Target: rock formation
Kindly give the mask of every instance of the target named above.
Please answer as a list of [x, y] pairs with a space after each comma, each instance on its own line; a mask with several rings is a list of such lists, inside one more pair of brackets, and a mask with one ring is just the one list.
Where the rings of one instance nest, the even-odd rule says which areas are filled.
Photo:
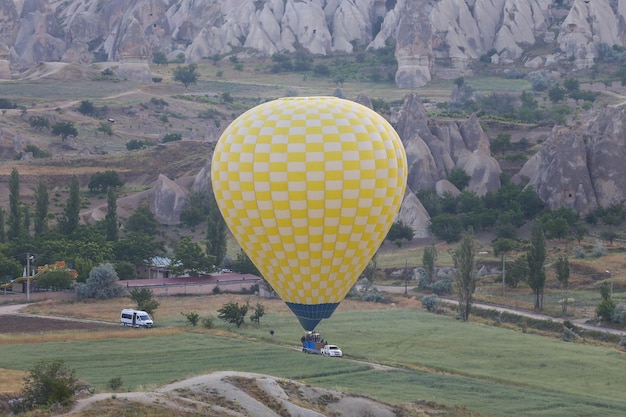
[[[42, 1], [0, 1], [0, 78], [17, 77], [26, 70], [42, 62], [61, 62], [83, 64], [114, 62], [120, 77], [144, 80], [149, 76], [148, 65], [155, 51], [163, 52], [171, 61], [182, 54], [185, 62], [194, 62], [216, 56], [238, 53], [244, 58], [251, 55], [268, 56], [281, 51], [294, 52], [300, 47], [317, 56], [336, 52], [352, 53], [357, 45], [371, 49], [394, 46], [398, 66], [395, 78], [398, 87], [409, 88], [423, 86], [434, 77], [451, 78], [471, 74], [470, 63], [486, 56], [489, 61], [501, 66], [518, 63], [537, 68], [560, 62], [574, 63], [579, 68], [589, 67], [599, 55], [603, 47], [626, 46], [626, 0], [594, 0], [473, 0], [461, 2], [456, 0], [229, 0], [205, 2], [152, 0], [93, 2], [70, 0], [62, 4]], [[538, 52], [533, 51], [534, 46], [542, 46]]]
[[436, 189], [437, 183], [441, 180], [445, 180], [453, 169], [462, 169], [471, 177], [468, 189], [480, 195], [495, 191], [499, 188], [500, 184], [499, 176], [501, 172], [498, 162], [491, 156], [489, 148], [489, 141], [475, 116], [462, 123], [451, 122], [446, 124], [440, 125], [433, 121], [429, 121], [420, 98], [417, 94], [409, 94], [405, 99], [396, 128], [406, 149], [408, 166], [408, 187], [415, 192], [421, 189]]
[[621, 204], [626, 198], [626, 167], [623, 162], [626, 157], [626, 109], [606, 108], [584, 129], [571, 129], [555, 126], [549, 138], [542, 146], [538, 153], [525, 164], [515, 179], [519, 181], [528, 180], [528, 186], [533, 187], [541, 198], [550, 208], [569, 207], [580, 213], [586, 213], [600, 206], [606, 207], [612, 204]]
[[159, 223], [164, 224], [171, 225], [179, 223], [180, 214], [187, 204], [188, 190], [163, 175], [159, 175], [158, 179], [154, 188], [154, 193], [150, 202], [150, 209]]
[[406, 226], [411, 227], [414, 232], [414, 238], [425, 238], [431, 236], [430, 228], [430, 217], [422, 204], [414, 193], [409, 190], [408, 189], [397, 217], [396, 221], [401, 221]]

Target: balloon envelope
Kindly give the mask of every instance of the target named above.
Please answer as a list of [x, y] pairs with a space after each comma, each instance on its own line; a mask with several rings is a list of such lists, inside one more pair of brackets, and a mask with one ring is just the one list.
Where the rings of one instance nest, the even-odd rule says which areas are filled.
[[231, 123], [216, 144], [211, 167], [212, 186], [218, 205], [229, 228], [243, 249], [275, 291], [292, 310], [306, 330], [313, 330], [320, 320], [330, 316], [356, 281], [383, 241], [397, 214], [405, 192], [407, 169], [406, 155], [398, 135], [386, 120], [372, 110], [357, 103], [332, 97], [300, 97], [281, 99], [262, 104], [246, 112]]

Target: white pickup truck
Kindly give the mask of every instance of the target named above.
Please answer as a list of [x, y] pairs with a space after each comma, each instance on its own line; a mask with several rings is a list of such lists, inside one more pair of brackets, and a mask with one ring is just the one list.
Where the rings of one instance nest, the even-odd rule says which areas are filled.
[[343, 355], [341, 350], [337, 345], [327, 344], [320, 351], [321, 355], [324, 356], [329, 356], [342, 357]]

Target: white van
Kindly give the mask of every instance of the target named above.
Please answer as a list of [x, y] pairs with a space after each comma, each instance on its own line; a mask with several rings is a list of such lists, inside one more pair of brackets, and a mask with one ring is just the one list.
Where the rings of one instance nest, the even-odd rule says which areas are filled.
[[137, 310], [131, 309], [122, 309], [120, 317], [120, 323], [125, 326], [153, 328], [153, 322], [148, 313], [144, 311]]

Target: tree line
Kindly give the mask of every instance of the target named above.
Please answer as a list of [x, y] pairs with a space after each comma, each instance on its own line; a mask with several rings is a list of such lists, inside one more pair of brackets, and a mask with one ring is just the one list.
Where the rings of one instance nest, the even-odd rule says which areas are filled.
[[[39, 181], [35, 191], [33, 204], [23, 202], [20, 195], [20, 179], [18, 170], [14, 167], [9, 178], [9, 201], [8, 212], [0, 207], [0, 280], [21, 276], [26, 263], [27, 254], [31, 257], [30, 264], [33, 268], [63, 260], [77, 272], [76, 282], [85, 282], [94, 267], [104, 264], [112, 264], [121, 279], [137, 279], [137, 266], [147, 264], [156, 256], [171, 257], [172, 275], [207, 275], [226, 261], [226, 226], [212, 195], [203, 193], [192, 195], [190, 206], [180, 215], [186, 227], [195, 227], [204, 221], [207, 226], [205, 242], [194, 242], [187, 236], [176, 242], [169, 241], [159, 229], [159, 225], [149, 207], [141, 206], [125, 220], [117, 218], [117, 198], [123, 183], [114, 171], [93, 174], [89, 182], [89, 194], [107, 193], [107, 210], [105, 218], [93, 224], [85, 224], [80, 222], [80, 210], [84, 203], [77, 176], [72, 176], [67, 193], [68, 197], [61, 210], [56, 216], [50, 211], [50, 195], [45, 181]], [[248, 259], [238, 257], [230, 266], [233, 270], [238, 262], [246, 272], [253, 272]], [[55, 280], [54, 288], [61, 285]], [[56, 200], [60, 193], [55, 193]]]

